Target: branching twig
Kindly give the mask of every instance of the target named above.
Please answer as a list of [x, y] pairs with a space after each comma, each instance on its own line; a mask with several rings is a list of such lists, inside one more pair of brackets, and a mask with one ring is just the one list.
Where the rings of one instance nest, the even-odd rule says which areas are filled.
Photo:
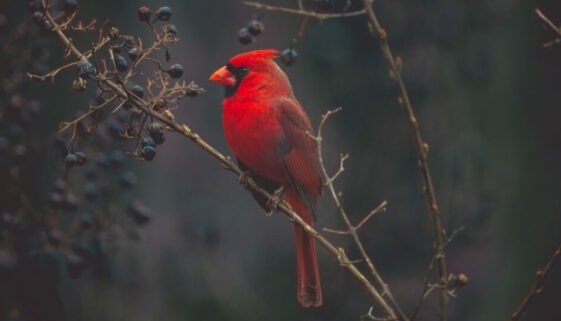
[[[379, 22], [372, 5], [372, 0], [363, 0], [367, 16], [370, 23], [372, 33], [377, 37], [384, 57], [390, 69], [390, 73], [397, 85], [399, 92], [398, 102], [406, 111], [413, 135], [419, 163], [419, 167], [421, 172], [424, 184], [423, 189], [427, 204], [432, 217], [434, 230], [434, 247], [437, 259], [437, 265], [438, 283], [445, 286], [447, 279], [447, 273], [445, 255], [443, 251], [443, 246], [446, 234], [441, 222], [440, 211], [437, 201], [428, 161], [428, 145], [423, 138], [421, 134], [419, 125], [402, 78], [400, 69], [401, 61], [397, 62], [392, 53], [388, 43], [388, 35]], [[439, 314], [441, 320], [446, 320], [446, 308], [448, 300], [446, 291], [441, 291], [441, 296], [439, 304]]]
[[244, 4], [258, 9], [262, 9], [268, 11], [276, 11], [296, 15], [311, 17], [319, 20], [334, 19], [352, 17], [363, 15], [367, 12], [363, 9], [358, 11], [338, 13], [320, 13], [313, 11], [301, 9], [296, 9], [274, 6], [264, 4], [257, 2], [245, 1]]
[[543, 288], [543, 283], [551, 269], [551, 268], [556, 262], [560, 260], [561, 254], [561, 241], [551, 255], [543, 268], [537, 270], [535, 278], [524, 296], [520, 302], [517, 306], [508, 321], [516, 321], [521, 319], [526, 309], [530, 303], [536, 296], [542, 292]]
[[[389, 288], [380, 275], [366, 251], [358, 235], [356, 226], [353, 226], [342, 204], [340, 197], [336, 191], [333, 184], [334, 178], [340, 174], [344, 169], [343, 165], [344, 161], [347, 157], [343, 156], [341, 158], [340, 167], [334, 176], [329, 176], [325, 167], [322, 155], [322, 130], [328, 118], [335, 113], [341, 111], [341, 107], [335, 109], [330, 110], [323, 115], [319, 124], [317, 136], [313, 137], [316, 139], [320, 156], [320, 165], [326, 182], [326, 186], [330, 193], [331, 197], [335, 204], [348, 229], [348, 233], [352, 238], [359, 250], [363, 259], [364, 259], [377, 283], [382, 287], [382, 292], [383, 296], [387, 297], [399, 315], [400, 320], [408, 321], [408, 319], [399, 306], [397, 302], [394, 298]], [[377, 302], [386, 310], [392, 310], [384, 299]], [[390, 319], [397, 319], [399, 317], [396, 314], [389, 314]]]
[[[353, 226], [354, 230], [359, 230], [364, 224], [376, 215], [380, 214], [386, 211], [387, 201], [383, 201], [383, 202], [367, 214], [357, 225]], [[337, 230], [326, 228], [322, 230], [335, 234], [346, 235], [350, 234], [350, 230]]]

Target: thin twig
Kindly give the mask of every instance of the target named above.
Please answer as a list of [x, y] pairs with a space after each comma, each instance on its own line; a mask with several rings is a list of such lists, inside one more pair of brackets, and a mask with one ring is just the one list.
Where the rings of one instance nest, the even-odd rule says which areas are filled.
[[299, 9], [295, 9], [283, 7], [268, 5], [257, 2], [245, 1], [244, 4], [259, 9], [263, 9], [267, 11], [275, 11], [282, 12], [295, 15], [305, 16], [313, 18], [320, 20], [333, 19], [352, 17], [363, 15], [367, 12], [363, 9], [358, 11], [338, 13], [319, 13], [314, 11]]
[[[410, 321], [414, 321], [423, 305], [424, 301], [435, 288], [447, 290], [447, 286], [440, 284], [431, 284], [430, 277], [434, 270], [435, 264], [438, 259], [438, 253], [444, 251], [444, 247], [442, 250], [443, 251], [436, 251], [433, 256], [428, 267], [426, 275], [423, 283], [424, 285], [419, 301], [413, 313], [410, 318]], [[457, 235], [465, 229], [465, 226], [461, 226], [456, 228], [442, 245], [443, 247], [448, 246], [455, 238]]]
[[526, 309], [530, 303], [536, 296], [542, 292], [543, 288], [543, 284], [552, 267], [556, 262], [560, 260], [561, 254], [561, 241], [551, 255], [543, 268], [537, 270], [535, 278], [526, 293], [517, 306], [508, 321], [516, 321], [521, 319]]
[[[428, 208], [432, 217], [434, 233], [434, 247], [437, 259], [437, 265], [438, 283], [445, 286], [447, 279], [447, 273], [445, 255], [443, 251], [443, 245], [445, 238], [445, 230], [441, 222], [440, 213], [429, 166], [428, 157], [428, 145], [422, 137], [419, 124], [411, 103], [401, 75], [400, 67], [393, 55], [389, 46], [387, 33], [382, 27], [373, 9], [372, 0], [363, 0], [363, 2], [371, 28], [372, 33], [377, 37], [384, 57], [390, 69], [392, 77], [397, 85], [399, 92], [398, 102], [406, 111], [413, 135], [418, 158], [419, 167], [424, 183], [423, 189]], [[447, 320], [446, 307], [448, 303], [448, 299], [446, 291], [441, 291], [441, 296], [439, 302], [439, 312], [440, 320]]]
[[[367, 214], [357, 225], [352, 227], [356, 230], [360, 229], [365, 223], [375, 216], [382, 213], [386, 211], [387, 201], [383, 201], [383, 202]], [[328, 228], [324, 228], [323, 230], [330, 233], [342, 235], [347, 235], [351, 233], [350, 230], [337, 230]]]
[[535, 12], [538, 17], [543, 21], [555, 32], [560, 36], [561, 36], [561, 29], [557, 26], [549, 19], [538, 9], [535, 9]]

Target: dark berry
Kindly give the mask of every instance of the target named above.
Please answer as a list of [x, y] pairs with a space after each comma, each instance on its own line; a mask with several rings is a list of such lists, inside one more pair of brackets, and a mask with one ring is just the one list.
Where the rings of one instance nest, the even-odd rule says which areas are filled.
[[8, 20], [5, 14], [0, 14], [0, 32], [2, 32], [6, 31], [8, 24]]
[[63, 196], [61, 193], [55, 192], [49, 193], [47, 200], [48, 203], [52, 208], [57, 209], [61, 207], [62, 205], [63, 200]]
[[110, 167], [110, 157], [105, 153], [102, 152], [98, 153], [96, 160], [96, 164], [100, 167], [102, 168], [106, 168]]
[[87, 266], [86, 261], [81, 257], [73, 253], [69, 253], [66, 257], [67, 268], [68, 274], [71, 278], [76, 278], [80, 277], [80, 276]]
[[142, 147], [147, 146], [151, 146], [155, 147], [157, 145], [152, 137], [145, 137], [141, 143], [141, 145]]
[[146, 6], [140, 6], [137, 11], [138, 19], [143, 22], [147, 22], [150, 20], [151, 14], [151, 10]]
[[205, 90], [197, 84], [195, 82], [191, 82], [187, 87], [186, 90], [185, 95], [189, 97], [195, 97], [204, 92], [205, 92]]
[[80, 222], [81, 227], [85, 229], [89, 229], [93, 224], [93, 218], [90, 212], [85, 212], [83, 213], [82, 213], [79, 220]]
[[162, 21], [167, 21], [171, 18], [172, 14], [172, 11], [170, 7], [166, 6], [163, 6], [159, 8], [156, 13], [157, 19], [161, 20]]
[[120, 38], [124, 40], [126, 45], [129, 46], [134, 46], [136, 43], [135, 38], [133, 36], [129, 35], [121, 35]]
[[51, 245], [56, 246], [60, 245], [60, 244], [62, 240], [62, 235], [63, 235], [61, 231], [57, 229], [51, 229], [51, 230], [47, 232], [47, 240]]
[[64, 8], [66, 12], [71, 13], [77, 10], [78, 6], [78, 4], [77, 0], [65, 0], [64, 3]]
[[91, 182], [84, 184], [83, 191], [84, 195], [88, 200], [92, 201], [96, 199], [99, 196], [100, 192], [99, 188], [98, 188], [97, 184]]
[[139, 98], [143, 98], [144, 94], [144, 90], [142, 86], [138, 85], [134, 85], [131, 89], [132, 93], [139, 97]]
[[298, 55], [296, 51], [292, 48], [286, 48], [281, 54], [280, 58], [282, 63], [288, 66], [290, 66], [294, 64]]
[[158, 123], [159, 122], [154, 122], [148, 127], [149, 131], [150, 137], [154, 140], [156, 144], [161, 144], [165, 141], [165, 137], [162, 124]]
[[171, 35], [177, 35], [177, 30], [176, 26], [172, 24], [168, 24], [166, 27], [166, 32]]
[[74, 154], [76, 155], [77, 159], [77, 165], [81, 166], [85, 164], [87, 160], [87, 156], [82, 152], [75, 152]]
[[335, 0], [315, 0], [316, 5], [319, 9], [324, 10], [329, 10], [333, 7]]
[[5, 137], [0, 137], [0, 153], [4, 153], [5, 152], [9, 149], [10, 145], [10, 140]]
[[252, 19], [248, 22], [247, 27], [247, 28], [250, 34], [254, 36], [256, 36], [260, 34], [264, 31], [264, 25], [260, 20], [256, 19]]
[[[97, 169], [92, 165], [87, 169], [85, 174], [86, 178], [90, 181], [95, 181], [98, 177]], [[97, 163], [97, 160], [96, 161]]]
[[149, 208], [144, 205], [139, 201], [135, 201], [129, 205], [128, 209], [128, 213], [133, 219], [137, 224], [142, 225], [146, 224], [150, 219], [151, 211]]
[[116, 27], [111, 27], [108, 32], [108, 34], [109, 38], [113, 40], [117, 39], [120, 35], [120, 30]]
[[160, 111], [167, 106], [167, 100], [163, 98], [159, 98], [155, 103], [153, 108], [157, 111]]
[[120, 177], [119, 181], [120, 185], [123, 189], [128, 189], [132, 187], [136, 184], [137, 180], [137, 179], [136, 175], [132, 172], [126, 172]]
[[123, 56], [119, 54], [114, 57], [114, 60], [116, 68], [119, 72], [123, 72], [127, 70], [128, 68], [128, 64], [126, 60]]
[[238, 40], [241, 44], [246, 45], [254, 41], [254, 38], [247, 27], [244, 27], [238, 31]]
[[28, 8], [29, 12], [32, 12], [42, 10], [42, 7], [41, 0], [30, 0], [28, 3]]
[[28, 109], [32, 114], [39, 114], [41, 110], [41, 104], [39, 100], [34, 99], [30, 101], [27, 103]]
[[138, 47], [131, 47], [127, 52], [128, 55], [131, 61], [136, 61], [138, 58], [140, 53]]
[[67, 193], [62, 202], [62, 208], [68, 211], [74, 211], [78, 209], [79, 205], [79, 200], [77, 196], [75, 194], [71, 193]]
[[22, 159], [26, 156], [28, 152], [28, 148], [23, 144], [19, 144], [15, 146], [14, 151], [14, 155], [19, 158]]
[[77, 66], [77, 75], [82, 78], [86, 78], [91, 76], [94, 74], [95, 70], [94, 66], [89, 62], [89, 61], [85, 60], [80, 62]]
[[156, 148], [148, 145], [143, 147], [139, 155], [142, 158], [148, 161], [150, 161], [155, 157], [156, 153]]
[[116, 139], [121, 139], [125, 130], [125, 128], [119, 123], [115, 120], [111, 119], [106, 125], [107, 133], [112, 137]]
[[52, 187], [52, 190], [55, 192], [62, 193], [66, 190], [66, 186], [67, 186], [65, 181], [61, 179], [57, 179], [54, 183]]
[[174, 64], [170, 66], [169, 70], [167, 70], [168, 74], [173, 78], [178, 78], [182, 76], [184, 71], [184, 69], [182, 65], [180, 64]]
[[78, 163], [78, 156], [74, 153], [69, 152], [64, 159], [65, 165], [66, 163], [67, 168], [71, 168], [77, 165]]
[[124, 109], [128, 111], [132, 109], [134, 106], [134, 105], [130, 100], [126, 100], [123, 104], [122, 106], [123, 108]]
[[8, 136], [12, 142], [14, 142], [20, 140], [24, 135], [24, 129], [20, 126], [16, 124], [12, 124], [8, 129]]
[[125, 161], [125, 157], [124, 153], [120, 150], [116, 150], [112, 151], [109, 157], [109, 163], [110, 165], [113, 169], [117, 169], [123, 165]]

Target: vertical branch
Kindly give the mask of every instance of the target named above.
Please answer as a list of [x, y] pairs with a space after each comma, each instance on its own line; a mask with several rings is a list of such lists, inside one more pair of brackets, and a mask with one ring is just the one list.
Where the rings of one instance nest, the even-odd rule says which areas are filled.
[[363, 2], [370, 25], [371, 31], [378, 39], [384, 57], [389, 67], [391, 77], [395, 82], [398, 88], [399, 94], [398, 101], [399, 105], [403, 107], [407, 114], [409, 123], [413, 134], [414, 142], [418, 158], [418, 164], [423, 180], [423, 190], [428, 208], [431, 214], [434, 230], [434, 245], [437, 261], [436, 265], [438, 277], [437, 283], [441, 286], [441, 295], [439, 305], [439, 315], [441, 320], [446, 320], [446, 309], [448, 298], [446, 289], [447, 273], [444, 249], [445, 235], [445, 230], [442, 225], [440, 216], [440, 212], [436, 196], [429, 166], [428, 157], [429, 146], [424, 140], [421, 134], [419, 125], [401, 75], [399, 58], [394, 58], [388, 43], [388, 37], [386, 32], [382, 27], [374, 11], [373, 6], [373, 0], [362, 0]]

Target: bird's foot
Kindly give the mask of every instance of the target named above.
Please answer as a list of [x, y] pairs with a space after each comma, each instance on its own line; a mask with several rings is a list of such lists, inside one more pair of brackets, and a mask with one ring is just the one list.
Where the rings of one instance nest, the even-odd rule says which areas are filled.
[[240, 184], [244, 186], [247, 189], [249, 189], [249, 179], [251, 179], [250, 171], [244, 171], [240, 174], [239, 178]]
[[282, 195], [283, 195], [285, 189], [284, 186], [282, 186], [276, 190], [272, 195], [270, 199], [267, 201], [266, 205], [267, 209], [266, 214], [268, 216], [272, 215], [278, 208], [278, 206], [282, 199]]

